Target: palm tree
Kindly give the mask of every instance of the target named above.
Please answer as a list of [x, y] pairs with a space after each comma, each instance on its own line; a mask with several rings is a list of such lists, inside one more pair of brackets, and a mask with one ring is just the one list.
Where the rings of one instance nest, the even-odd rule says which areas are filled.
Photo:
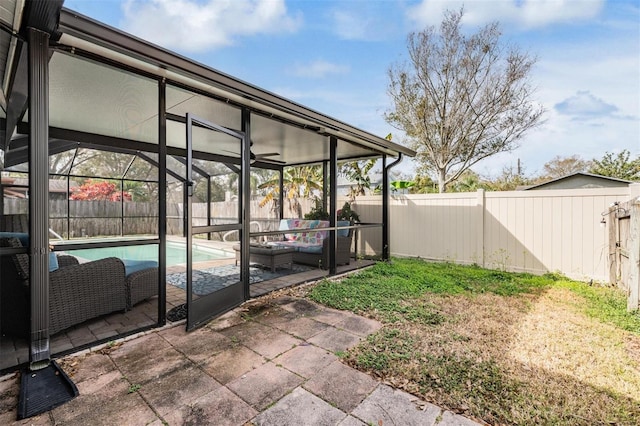
[[376, 163], [377, 159], [369, 159], [371, 160], [356, 161], [345, 163], [340, 166], [338, 173], [346, 178], [351, 182], [356, 184], [351, 186], [347, 195], [352, 203], [355, 200], [356, 196], [362, 195], [366, 195], [366, 190], [371, 188], [371, 184], [369, 172]]
[[[303, 166], [301, 167], [289, 167], [284, 169], [282, 186], [285, 197], [288, 203], [289, 210], [296, 213], [298, 217], [302, 217], [302, 207], [299, 201], [300, 198], [312, 198], [322, 192], [322, 170], [320, 166]], [[267, 192], [260, 204], [260, 208], [271, 202], [274, 204], [274, 210], [277, 206], [280, 192], [280, 181], [277, 175], [275, 177], [264, 182], [257, 187], [260, 189], [266, 189]]]

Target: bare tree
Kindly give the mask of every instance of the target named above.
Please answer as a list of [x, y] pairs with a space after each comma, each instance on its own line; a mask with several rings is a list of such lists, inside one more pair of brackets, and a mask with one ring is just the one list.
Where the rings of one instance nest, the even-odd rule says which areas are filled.
[[578, 155], [574, 155], [565, 157], [557, 156], [543, 165], [543, 173], [540, 178], [540, 180], [548, 180], [555, 179], [579, 172], [586, 172], [591, 166], [591, 162], [584, 160]]
[[385, 115], [386, 120], [395, 127], [404, 131], [410, 144], [417, 152], [417, 160], [437, 173], [440, 192], [444, 192], [448, 183], [455, 180], [466, 170], [479, 161], [492, 155], [514, 149], [525, 132], [540, 124], [544, 109], [531, 102], [533, 90], [529, 82], [529, 75], [536, 59], [514, 47], [501, 45], [499, 23], [493, 23], [468, 36], [461, 32], [461, 20], [464, 13], [462, 9], [457, 12], [446, 11], [438, 32], [434, 26], [408, 35], [409, 61], [391, 66], [388, 72], [389, 80], [388, 92], [394, 104]]

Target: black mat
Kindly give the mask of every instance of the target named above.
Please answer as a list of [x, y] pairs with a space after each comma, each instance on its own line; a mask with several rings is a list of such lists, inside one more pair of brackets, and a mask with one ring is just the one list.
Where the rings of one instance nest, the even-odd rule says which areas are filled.
[[59, 366], [53, 360], [48, 366], [40, 370], [32, 371], [28, 368], [22, 369], [20, 393], [18, 405], [18, 420], [34, 416], [50, 410], [67, 402], [74, 398], [78, 395], [78, 390], [76, 386]]
[[182, 320], [186, 318], [187, 314], [186, 304], [182, 304], [173, 308], [168, 311], [166, 317], [168, 321], [174, 322]]

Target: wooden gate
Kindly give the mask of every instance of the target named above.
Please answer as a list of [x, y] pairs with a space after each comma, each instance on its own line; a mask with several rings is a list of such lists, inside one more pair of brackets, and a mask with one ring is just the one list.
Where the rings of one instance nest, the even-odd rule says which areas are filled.
[[640, 276], [640, 201], [632, 201], [617, 203], [610, 207], [607, 215], [609, 228], [609, 268], [610, 282], [625, 291], [628, 297], [628, 310], [638, 309], [640, 298], [639, 294]]

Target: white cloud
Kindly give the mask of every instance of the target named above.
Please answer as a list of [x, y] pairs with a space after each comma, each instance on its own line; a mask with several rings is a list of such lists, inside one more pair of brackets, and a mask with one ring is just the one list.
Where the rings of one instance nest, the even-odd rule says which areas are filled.
[[588, 91], [578, 91], [576, 94], [554, 105], [555, 110], [560, 114], [573, 117], [574, 119], [585, 120], [597, 118], [602, 118], [606, 116], [613, 116], [619, 110], [616, 106], [608, 103], [601, 99], [596, 97]]
[[[338, 8], [331, 9], [328, 14], [331, 21], [330, 28], [339, 38], [346, 40], [377, 41], [388, 39], [398, 32], [404, 33], [400, 20], [396, 20], [393, 16], [389, 16], [390, 12], [388, 6], [385, 2], [381, 2], [369, 1], [365, 2], [351, 1], [343, 1]], [[401, 12], [398, 10], [399, 17]]]
[[370, 23], [368, 19], [364, 19], [360, 14], [353, 13], [352, 11], [334, 9], [331, 13], [331, 17], [334, 22], [334, 32], [341, 38], [349, 40], [366, 40], [372, 37], [371, 31], [373, 26]]
[[329, 75], [345, 74], [349, 72], [350, 68], [346, 66], [332, 63], [322, 60], [317, 60], [308, 64], [298, 64], [292, 69], [292, 74], [300, 77], [313, 78], [317, 79], [319, 78], [323, 78]]
[[511, 24], [527, 28], [543, 27], [550, 24], [563, 23], [571, 23], [592, 18], [598, 15], [603, 8], [604, 0], [499, 0], [474, 1], [452, 0], [424, 0], [419, 4], [408, 9], [408, 18], [420, 26], [437, 25], [441, 22], [444, 10], [458, 10], [464, 6], [465, 13], [463, 23], [476, 26], [499, 20], [503, 24]]
[[294, 32], [301, 26], [302, 19], [300, 15], [293, 16], [288, 13], [284, 0], [207, 0], [203, 2], [195, 0], [151, 0], [145, 1], [129, 0], [123, 4], [124, 19], [121, 27], [137, 36], [165, 47], [187, 51], [202, 51], [232, 44], [236, 37], [249, 35]]

